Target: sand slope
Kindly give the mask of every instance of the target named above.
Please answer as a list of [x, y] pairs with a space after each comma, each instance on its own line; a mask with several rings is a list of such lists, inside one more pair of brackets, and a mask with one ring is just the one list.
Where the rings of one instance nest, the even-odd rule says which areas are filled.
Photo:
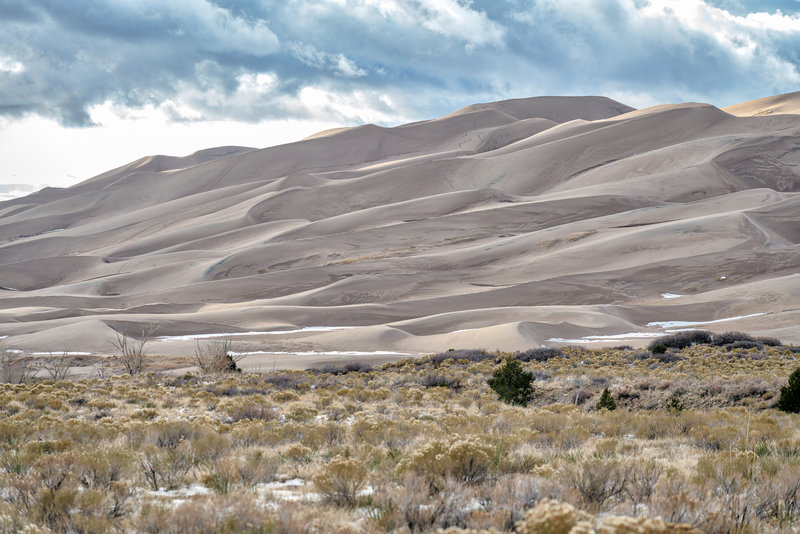
[[523, 349], [544, 344], [585, 342], [642, 343], [682, 321], [715, 330], [740, 329], [800, 341], [800, 135], [800, 92], [719, 109], [706, 104], [665, 105], [638, 111], [603, 97], [541, 97], [470, 106], [439, 119], [390, 128], [369, 125], [331, 130], [295, 143], [260, 150], [223, 146], [183, 158], [147, 157], [66, 189], [52, 189], [0, 203], [0, 334], [3, 346], [29, 350], [69, 350], [108, 353], [116, 331], [140, 332], [140, 324], [155, 325], [163, 339], [148, 346], [153, 354], [191, 354], [195, 341], [190, 335], [232, 333], [238, 349], [289, 365], [325, 358], [378, 357], [384, 352], [412, 353], [471, 347]]

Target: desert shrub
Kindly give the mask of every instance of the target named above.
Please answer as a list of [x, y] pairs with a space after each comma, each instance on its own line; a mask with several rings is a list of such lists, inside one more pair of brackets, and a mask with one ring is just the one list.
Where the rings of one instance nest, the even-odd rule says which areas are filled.
[[289, 389], [298, 389], [302, 384], [307, 384], [307, 380], [303, 377], [287, 373], [276, 373], [264, 376], [262, 379], [265, 384], [270, 384], [276, 389], [280, 390]]
[[777, 406], [779, 410], [791, 413], [796, 413], [800, 412], [800, 366], [790, 375], [787, 386], [781, 387], [779, 400]]
[[663, 473], [663, 469], [654, 459], [639, 459], [633, 461], [628, 467], [626, 483], [624, 487], [623, 492], [633, 504], [635, 512], [640, 504], [650, 500], [653, 494], [655, 487]]
[[764, 348], [763, 344], [756, 341], [737, 341], [724, 346], [728, 350], [742, 350], [740, 349], [748, 350], [754, 348], [760, 350]]
[[755, 340], [760, 343], [766, 346], [777, 347], [784, 345], [779, 339], [772, 337], [761, 336], [756, 338]]
[[595, 407], [596, 410], [605, 409], [611, 411], [616, 410], [616, 403], [613, 398], [608, 388], [605, 388], [603, 391], [599, 400]]
[[249, 400], [249, 401], [235, 404], [228, 409], [228, 416], [232, 422], [237, 422], [243, 420], [260, 420], [267, 421], [277, 418], [277, 411], [268, 403]]
[[714, 334], [711, 345], [716, 346], [723, 346], [738, 342], [754, 342], [755, 340], [753, 337], [745, 333], [736, 331], [731, 331], [720, 334]]
[[562, 474], [565, 483], [578, 491], [587, 504], [595, 506], [600, 506], [610, 498], [620, 495], [625, 489], [628, 473], [627, 467], [619, 462], [599, 459], [593, 459], [580, 463], [570, 464], [565, 467]]
[[144, 533], [175, 534], [209, 532], [224, 534], [242, 533], [261, 534], [271, 534], [275, 532], [287, 532], [275, 526], [275, 518], [270, 510], [258, 504], [252, 496], [244, 494], [237, 494], [224, 497], [201, 496], [174, 506], [158, 503], [149, 503], [142, 507], [134, 522], [135, 531]]
[[364, 362], [352, 362], [342, 365], [328, 365], [318, 368], [311, 368], [306, 370], [319, 374], [342, 375], [349, 373], [364, 373], [372, 371], [374, 369], [371, 365]]
[[471, 437], [447, 441], [436, 439], [428, 442], [413, 452], [398, 464], [397, 471], [400, 473], [412, 471], [428, 480], [432, 491], [438, 491], [443, 487], [447, 479], [451, 478], [460, 482], [476, 484], [484, 480], [488, 475], [492, 467], [495, 449], [492, 445], [482, 442], [477, 438]]
[[[658, 344], [652, 345], [649, 347], [653, 355], [660, 355], [666, 353], [667, 349], [667, 346], [661, 343], [656, 343]], [[650, 355], [645, 355], [648, 356]]]
[[198, 339], [195, 351], [194, 362], [200, 369], [204, 373], [215, 373], [242, 372], [236, 363], [244, 357], [239, 355], [235, 357], [231, 352], [232, 343], [230, 339], [225, 339], [221, 341], [209, 341], [202, 344]]
[[353, 458], [346, 458], [338, 456], [325, 465], [322, 469], [313, 479], [314, 484], [325, 500], [341, 506], [356, 506], [358, 493], [366, 484], [367, 474], [366, 466], [360, 461]]
[[680, 332], [659, 337], [652, 341], [648, 346], [648, 350], [652, 350], [657, 345], [663, 345], [668, 348], [681, 349], [698, 344], [707, 344], [712, 342], [712, 332], [701, 330], [690, 330], [692, 331]]
[[443, 387], [451, 389], [460, 389], [461, 385], [458, 379], [447, 377], [440, 374], [430, 373], [423, 376], [420, 380], [420, 385], [427, 388], [438, 387]]
[[675, 363], [684, 359], [677, 351], [673, 350], [666, 350], [663, 352], [654, 352], [652, 356], [661, 363]]
[[183, 484], [186, 476], [195, 465], [195, 461], [187, 446], [183, 446], [172, 448], [166, 448], [147, 446], [140, 454], [139, 464], [144, 478], [149, 487], [153, 490], [165, 489], [169, 490], [177, 488]]
[[592, 517], [588, 514], [576, 509], [569, 504], [551, 500], [542, 500], [532, 509], [527, 512], [523, 521], [517, 524], [517, 533], [522, 534], [587, 534], [592, 532]]
[[718, 334], [714, 334], [711, 344], [714, 346], [724, 346], [729, 349], [744, 348], [763, 348], [763, 346], [781, 346], [782, 344], [780, 340], [770, 337], [754, 337], [746, 333], [734, 331]]
[[430, 362], [434, 364], [439, 364], [447, 360], [465, 360], [471, 362], [479, 362], [487, 360], [492, 360], [497, 357], [494, 353], [490, 353], [482, 349], [466, 350], [454, 350], [450, 350], [445, 352], [432, 355], [429, 359]]
[[654, 519], [643, 517], [634, 518], [625, 516], [612, 516], [604, 518], [596, 530], [597, 534], [697, 534], [702, 534], [701, 531], [689, 525], [683, 524], [667, 523], [658, 518]]
[[437, 532], [448, 532], [454, 526], [463, 527], [472, 509], [470, 504], [471, 494], [463, 485], [454, 481], [448, 481], [442, 491], [431, 495], [427, 480], [413, 473], [405, 473], [400, 487], [392, 488], [384, 495], [377, 497], [381, 512], [375, 519], [381, 523], [382, 531], [418, 533], [431, 532], [438, 528]]
[[488, 381], [488, 385], [496, 392], [501, 400], [506, 403], [520, 405], [524, 406], [528, 403], [528, 399], [533, 393], [532, 383], [534, 379], [533, 373], [524, 371], [519, 361], [513, 358], [508, 358], [503, 366], [496, 370]]
[[563, 356], [562, 350], [558, 348], [546, 347], [536, 348], [527, 350], [517, 355], [516, 358], [521, 361], [526, 362], [535, 361], [540, 362], [544, 362], [552, 358]]

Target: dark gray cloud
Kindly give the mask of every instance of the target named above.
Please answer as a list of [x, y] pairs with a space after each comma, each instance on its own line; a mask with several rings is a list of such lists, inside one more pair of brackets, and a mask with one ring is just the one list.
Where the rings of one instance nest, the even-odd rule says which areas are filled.
[[635, 105], [686, 100], [710, 101], [721, 105], [800, 88], [800, 4], [794, 0], [683, 0], [674, 3], [661, 0], [306, 0], [129, 0], [122, 2], [107, 0], [0, 0], [0, 115], [13, 118], [32, 113], [55, 118], [67, 126], [91, 125], [91, 107], [108, 102], [124, 107], [159, 106], [177, 120], [230, 119], [256, 121], [272, 118], [322, 118], [344, 122], [385, 121], [414, 117], [435, 116], [475, 101], [545, 94], [605, 94]]

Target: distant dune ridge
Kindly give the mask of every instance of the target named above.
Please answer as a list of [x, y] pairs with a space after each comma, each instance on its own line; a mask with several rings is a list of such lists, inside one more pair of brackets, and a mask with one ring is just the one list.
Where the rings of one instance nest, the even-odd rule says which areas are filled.
[[389, 128], [367, 125], [324, 132], [295, 143], [263, 149], [220, 147], [182, 158], [161, 156], [144, 158], [66, 189], [49, 189], [0, 203], [0, 331], [4, 346], [28, 350], [69, 350], [108, 353], [117, 329], [137, 333], [140, 324], [157, 325], [159, 336], [184, 336], [150, 343], [151, 354], [191, 354], [194, 334], [240, 333], [234, 341], [252, 352], [305, 353], [305, 364], [321, 353], [417, 353], [455, 348], [520, 349], [556, 343], [640, 343], [673, 327], [648, 323], [683, 321], [716, 331], [742, 330], [800, 343], [800, 92], [719, 108], [704, 104], [667, 105], [638, 110], [603, 97], [541, 97], [473, 105], [438, 119]]

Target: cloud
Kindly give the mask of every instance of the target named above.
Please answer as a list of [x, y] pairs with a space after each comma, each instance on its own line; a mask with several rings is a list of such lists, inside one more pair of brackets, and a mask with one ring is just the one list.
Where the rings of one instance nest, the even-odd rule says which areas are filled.
[[721, 105], [796, 89], [800, 81], [800, 3], [793, 0], [593, 0], [180, 0], [75, 0], [68, 2], [56, 0], [0, 1], [0, 115], [11, 119], [31, 114], [54, 118], [68, 126], [87, 126], [102, 118], [91, 111], [101, 105], [130, 116], [138, 108], [154, 106], [176, 121], [233, 120], [254, 122], [284, 118], [392, 122], [437, 116], [472, 102], [544, 94], [606, 94], [636, 106], [685, 100], [709, 101]]
[[295, 57], [305, 64], [317, 69], [327, 70], [346, 77], [361, 77], [366, 75], [366, 72], [358, 67], [353, 61], [349, 59], [343, 54], [331, 54], [318, 50], [312, 45], [304, 43], [291, 43], [290, 49]]

